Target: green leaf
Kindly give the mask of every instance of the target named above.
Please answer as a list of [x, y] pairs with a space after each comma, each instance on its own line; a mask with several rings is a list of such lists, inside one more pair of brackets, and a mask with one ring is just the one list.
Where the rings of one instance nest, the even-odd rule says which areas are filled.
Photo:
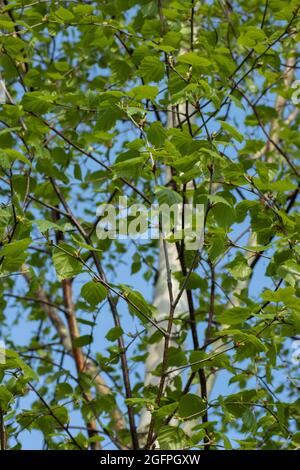
[[55, 16], [63, 20], [65, 21], [63, 22], [69, 22], [73, 20], [75, 18], [72, 12], [69, 10], [63, 7], [59, 7], [59, 8], [55, 10]]
[[203, 280], [197, 273], [193, 272], [191, 272], [188, 278], [188, 280], [186, 280], [186, 276], [185, 276], [180, 272], [176, 272], [172, 274], [178, 281], [180, 283], [180, 287], [181, 289], [184, 283], [185, 288], [189, 290], [200, 289], [202, 285], [203, 287]]
[[243, 280], [247, 279], [250, 275], [251, 273], [251, 269], [249, 265], [248, 264], [247, 259], [243, 257], [241, 253], [237, 253], [235, 259], [231, 262], [227, 264], [227, 268], [234, 278], [238, 280]]
[[123, 331], [121, 327], [113, 327], [113, 328], [109, 330], [109, 331], [105, 336], [108, 341], [115, 341], [119, 338], [120, 338], [123, 333]]
[[153, 145], [158, 148], [162, 147], [166, 139], [166, 132], [161, 123], [159, 122], [153, 122], [155, 123], [151, 123], [147, 131], [147, 135], [149, 142]]
[[75, 347], [80, 348], [87, 345], [91, 344], [93, 340], [93, 336], [91, 335], [84, 335], [74, 339], [73, 344]]
[[15, 257], [19, 256], [19, 255], [24, 253], [24, 252], [32, 242], [31, 238], [24, 238], [26, 239], [11, 242], [8, 244], [3, 246], [3, 247], [0, 251], [0, 256]]
[[[61, 429], [61, 425], [59, 423], [62, 423], [64, 424], [68, 423], [69, 419], [69, 416], [68, 411], [65, 407], [61, 406], [60, 407], [56, 406], [53, 406], [51, 410], [52, 411], [52, 415], [49, 416], [53, 422], [54, 426], [58, 428], [59, 429]], [[58, 424], [57, 420], [54, 417], [55, 415], [58, 420], [59, 420], [59, 422]]]
[[80, 247], [85, 249], [89, 251], [100, 252], [98, 253], [102, 252], [102, 250], [94, 247], [94, 246], [80, 241], [78, 238], [72, 235], [72, 238], [76, 244]]
[[[1, 149], [0, 152], [0, 158], [3, 162], [3, 166], [7, 168], [9, 168], [10, 164], [14, 162], [15, 161], [20, 161], [30, 166], [31, 166], [31, 163], [29, 159], [19, 152], [14, 149], [6, 148], [8, 149]], [[4, 162], [6, 161], [7, 163]]]
[[237, 41], [239, 45], [245, 46], [253, 48], [258, 43], [262, 43], [266, 38], [266, 36], [262, 29], [254, 26], [247, 26], [246, 31], [242, 30], [242, 34], [238, 37], [238, 41]]
[[23, 252], [15, 256], [9, 256], [5, 257], [3, 262], [1, 271], [6, 272], [15, 272], [22, 268], [23, 265], [26, 261], [28, 254], [27, 252]]
[[151, 318], [155, 312], [155, 308], [149, 305], [140, 292], [133, 290], [128, 286], [124, 285], [120, 285], [121, 288], [125, 297], [129, 299], [131, 303], [128, 303], [129, 310], [135, 315], [136, 315], [140, 318], [142, 322], [145, 322], [145, 318], [141, 315], [140, 311], [141, 312]]
[[246, 340], [253, 348], [255, 352], [266, 352], [267, 350], [267, 348], [259, 338], [254, 335], [250, 334], [249, 334], [245, 337], [246, 339]]
[[188, 439], [186, 435], [182, 429], [178, 427], [172, 426], [162, 426], [159, 430], [157, 438], [160, 446], [160, 450], [179, 450], [185, 448]]
[[285, 288], [280, 288], [276, 291], [271, 290], [267, 289], [261, 294], [261, 298], [264, 300], [274, 302], [283, 302], [287, 301], [293, 297], [295, 293], [295, 288], [293, 287], [287, 287]]
[[181, 398], [179, 402], [179, 407], [178, 412], [181, 417], [187, 419], [194, 419], [199, 416], [205, 411], [206, 407], [206, 402], [197, 395], [189, 393], [188, 393]]
[[168, 416], [173, 414], [177, 408], [178, 406], [178, 402], [175, 402], [162, 406], [157, 410], [155, 410], [155, 416], [158, 417], [168, 417]]
[[81, 289], [81, 296], [93, 307], [97, 306], [100, 303], [107, 297], [107, 291], [105, 287], [101, 284], [98, 282], [94, 281], [90, 281], [83, 285]]
[[226, 450], [232, 450], [232, 446], [230, 441], [228, 437], [224, 434], [222, 435], [224, 436], [222, 436], [225, 449]]
[[188, 64], [193, 66], [208, 67], [212, 65], [212, 61], [206, 58], [207, 57], [202, 57], [193, 52], [188, 52], [188, 53], [178, 56], [177, 60], [179, 63], [183, 63]]
[[53, 97], [49, 94], [42, 93], [42, 92], [35, 91], [33, 92], [28, 92], [23, 95], [22, 102], [21, 102], [25, 110], [30, 111], [37, 114], [44, 114], [48, 111], [50, 107], [53, 102]]
[[132, 398], [128, 398], [124, 400], [127, 405], [142, 405], [153, 404], [154, 406], [154, 400], [148, 399], [149, 398], [138, 397], [134, 397]]
[[121, 111], [119, 109], [112, 107], [112, 105], [108, 103], [107, 105], [100, 108], [99, 109], [99, 116], [96, 123], [96, 129], [98, 129], [102, 131], [108, 131], [115, 126], [116, 122], [122, 115]]
[[250, 316], [252, 311], [248, 308], [238, 307], [233, 307], [223, 312], [218, 315], [218, 319], [222, 324], [231, 325], [236, 325], [244, 323]]
[[36, 224], [41, 233], [47, 232], [47, 231], [52, 229], [56, 230], [63, 231], [63, 227], [62, 227], [55, 223], [50, 221], [44, 220], [34, 220], [34, 224]]
[[160, 205], [165, 204], [169, 206], [171, 206], [174, 204], [178, 204], [182, 203], [182, 197], [180, 194], [173, 190], [169, 188], [162, 186], [156, 186], [155, 189], [155, 193], [158, 201]]
[[92, 321], [91, 321], [81, 318], [78, 317], [77, 320], [78, 323], [86, 325], [93, 327], [96, 326], [96, 323]]
[[150, 82], [158, 82], [163, 79], [165, 72], [165, 67], [163, 63], [157, 57], [153, 56], [148, 56], [143, 59], [139, 67], [139, 72], [140, 76], [144, 78], [145, 82], [149, 83]]
[[221, 124], [222, 128], [226, 131], [234, 138], [239, 142], [242, 143], [244, 139], [244, 136], [234, 127], [228, 123], [223, 121], [219, 121], [221, 120], [217, 121]]
[[291, 180], [287, 179], [283, 179], [279, 181], [275, 181], [269, 182], [263, 181], [257, 178], [254, 178], [253, 180], [256, 187], [263, 191], [278, 192], [292, 191], [293, 190], [297, 188], [297, 185], [292, 182]]
[[76, 253], [73, 247], [64, 243], [60, 243], [58, 247], [54, 249], [52, 257], [54, 266], [59, 280], [68, 279], [66, 278], [71, 278], [79, 274], [82, 270], [82, 263], [76, 257]]
[[160, 89], [156, 86], [145, 85], [141, 85], [136, 87], [135, 87], [130, 91], [129, 96], [132, 96], [134, 99], [139, 100], [150, 99], [148, 100], [154, 101]]
[[212, 208], [212, 212], [215, 219], [219, 227], [225, 228], [227, 231], [234, 224], [235, 220], [235, 213], [234, 209], [222, 204], [217, 204]]
[[216, 195], [208, 195], [208, 199], [211, 200], [209, 201], [215, 204], [220, 203], [224, 204], [230, 207], [232, 207], [232, 205], [228, 200], [223, 197], [219, 195], [215, 194]]
[[5, 412], [9, 409], [9, 405], [13, 398], [13, 396], [9, 391], [4, 385], [0, 385], [0, 407], [1, 411]]
[[121, 161], [114, 164], [113, 169], [114, 173], [116, 177], [128, 177], [133, 178], [140, 174], [142, 170], [145, 163], [146, 158], [144, 156], [140, 156], [140, 157], [131, 158], [127, 160]]
[[67, 397], [73, 394], [73, 389], [70, 384], [69, 384], [65, 382], [63, 383], [61, 383], [57, 384], [55, 392], [56, 398], [59, 400]]
[[278, 269], [278, 275], [284, 278], [287, 283], [294, 287], [296, 284], [300, 279], [300, 267], [298, 263], [297, 263], [293, 260], [287, 260], [286, 262], [281, 265]]

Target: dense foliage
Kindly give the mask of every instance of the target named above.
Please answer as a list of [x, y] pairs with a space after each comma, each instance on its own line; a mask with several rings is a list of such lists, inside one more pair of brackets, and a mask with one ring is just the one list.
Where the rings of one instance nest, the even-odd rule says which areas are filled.
[[[296, 449], [300, 444], [298, 339], [300, 334], [299, 269], [299, 108], [296, 78], [299, 67], [299, 35], [300, 5], [298, 0], [210, 0], [152, 0], [54, 1], [1, 1], [0, 67], [5, 102], [0, 105], [0, 177], [1, 335], [6, 344], [6, 360], [0, 361], [0, 431], [2, 448], [22, 448], [24, 431], [39, 430], [30, 445], [46, 449], [130, 448], [158, 446], [163, 449]], [[156, 322], [158, 313], [152, 303], [152, 288], [158, 277], [159, 243], [155, 240], [100, 240], [96, 235], [97, 207], [102, 203], [117, 203], [118, 197], [127, 195], [129, 203], [179, 202], [192, 201], [205, 206], [205, 233], [203, 247], [197, 251], [186, 250], [184, 241], [165, 240], [164, 245], [176, 246], [180, 269], [165, 280], [171, 302], [166, 322]], [[145, 361], [154, 343], [162, 343], [163, 353], [150, 384], [145, 385]], [[179, 295], [188, 298], [188, 310], [176, 314], [173, 299]], [[151, 412], [151, 425], [140, 433], [138, 420], [145, 409]]]

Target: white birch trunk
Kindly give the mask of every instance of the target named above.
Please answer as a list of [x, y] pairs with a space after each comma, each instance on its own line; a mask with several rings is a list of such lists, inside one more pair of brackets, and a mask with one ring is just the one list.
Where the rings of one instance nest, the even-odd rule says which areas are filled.
[[[161, 327], [166, 328], [167, 324], [167, 320], [170, 310], [170, 302], [167, 281], [167, 276], [165, 256], [162, 242], [160, 242], [159, 257], [159, 274], [157, 282], [155, 286], [153, 304], [158, 309], [158, 314], [156, 319], [159, 323]], [[152, 373], [161, 362], [163, 355], [164, 342], [162, 339], [160, 342], [149, 345], [148, 352], [148, 356], [146, 362], [145, 381], [145, 385], [158, 385], [161, 377], [153, 376]], [[181, 266], [178, 257], [176, 245], [173, 243], [168, 243], [167, 246], [168, 256], [170, 267], [172, 272], [181, 271]], [[146, 434], [151, 418], [151, 414], [145, 407], [142, 411], [138, 430], [141, 435]], [[175, 318], [181, 314], [188, 311], [188, 305], [185, 291], [179, 301], [175, 311]], [[179, 283], [173, 276], [172, 278], [173, 295], [175, 299], [179, 291]]]

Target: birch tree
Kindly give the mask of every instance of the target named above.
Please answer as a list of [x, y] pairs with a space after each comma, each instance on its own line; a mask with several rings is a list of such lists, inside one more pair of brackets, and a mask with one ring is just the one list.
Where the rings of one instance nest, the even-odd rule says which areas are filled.
[[[299, 29], [300, 1], [152, 0], [50, 1], [0, 1], [0, 200], [1, 349], [0, 354], [0, 449], [23, 449], [27, 431], [39, 431], [33, 446], [43, 449], [233, 449], [298, 449], [300, 438], [299, 405], [299, 205]], [[118, 230], [134, 220], [131, 209], [142, 206], [147, 215], [153, 205], [182, 208], [179, 236], [172, 218], [169, 234], [163, 233], [159, 222], [155, 237], [136, 237]], [[201, 246], [189, 250], [184, 214], [186, 203], [203, 208], [203, 223], [195, 235], [204, 234]], [[118, 219], [116, 234], [104, 222], [111, 209]], [[126, 200], [127, 212], [119, 202]]]

